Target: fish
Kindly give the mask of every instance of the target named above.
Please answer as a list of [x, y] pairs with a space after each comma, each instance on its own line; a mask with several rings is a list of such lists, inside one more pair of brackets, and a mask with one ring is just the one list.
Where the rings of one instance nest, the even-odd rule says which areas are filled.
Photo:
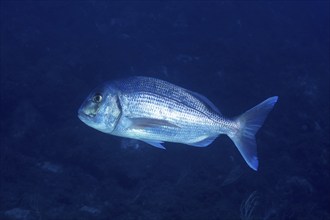
[[207, 147], [221, 134], [227, 135], [233, 142], [246, 162], [253, 170], [257, 171], [259, 165], [255, 135], [263, 124], [267, 116], [274, 106], [278, 99], [278, 95], [269, 98], [237, 117], [231, 118], [223, 116], [219, 110], [209, 99], [202, 95], [171, 83], [163, 80], [150, 77], [140, 76], [133, 76], [127, 78], [115, 80], [103, 83], [92, 91], [83, 102], [78, 111], [78, 118], [87, 125], [104, 133], [127, 138], [139, 140], [158, 148], [165, 149], [164, 142], [178, 143], [196, 147]]

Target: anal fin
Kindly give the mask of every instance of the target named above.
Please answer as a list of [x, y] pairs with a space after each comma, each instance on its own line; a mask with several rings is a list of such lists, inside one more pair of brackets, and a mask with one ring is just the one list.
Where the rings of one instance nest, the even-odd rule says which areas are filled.
[[188, 145], [196, 147], [206, 147], [212, 143], [217, 137], [218, 136], [210, 136], [212, 137], [208, 137], [200, 141], [193, 143], [189, 143]]

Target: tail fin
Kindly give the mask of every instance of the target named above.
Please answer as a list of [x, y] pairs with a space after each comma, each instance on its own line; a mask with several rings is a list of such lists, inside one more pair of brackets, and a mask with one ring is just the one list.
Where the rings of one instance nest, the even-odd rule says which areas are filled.
[[236, 121], [239, 125], [239, 129], [237, 133], [228, 136], [232, 139], [232, 140], [236, 146], [247, 163], [252, 169], [257, 171], [258, 167], [257, 148], [256, 144], [255, 135], [258, 131], [262, 125], [268, 114], [273, 108], [279, 97], [275, 96], [269, 98], [246, 112], [237, 118]]

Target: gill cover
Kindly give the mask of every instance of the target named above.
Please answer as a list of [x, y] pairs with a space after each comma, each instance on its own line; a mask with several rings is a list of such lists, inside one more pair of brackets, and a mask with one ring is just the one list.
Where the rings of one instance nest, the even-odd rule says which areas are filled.
[[120, 101], [118, 97], [116, 90], [109, 85], [105, 84], [95, 89], [94, 89], [83, 103], [78, 112], [78, 116], [85, 124], [102, 132], [111, 133], [115, 128], [121, 114], [121, 110]]

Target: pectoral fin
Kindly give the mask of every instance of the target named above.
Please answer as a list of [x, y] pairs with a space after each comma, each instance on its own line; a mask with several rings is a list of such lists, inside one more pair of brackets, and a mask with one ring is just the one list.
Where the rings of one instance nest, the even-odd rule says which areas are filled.
[[131, 125], [128, 127], [131, 129], [140, 129], [155, 128], [164, 126], [169, 127], [178, 128], [180, 127], [176, 125], [165, 120], [156, 119], [148, 118], [129, 118], [130, 122], [131, 120]]

